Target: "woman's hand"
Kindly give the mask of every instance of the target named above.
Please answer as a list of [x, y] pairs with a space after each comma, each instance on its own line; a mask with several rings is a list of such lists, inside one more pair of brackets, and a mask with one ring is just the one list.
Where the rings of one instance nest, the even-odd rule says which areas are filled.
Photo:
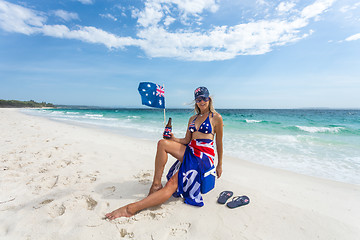
[[169, 140], [176, 141], [176, 139], [173, 133], [171, 131], [170, 135], [171, 137], [170, 136]]
[[222, 174], [222, 166], [220, 165], [219, 164], [216, 168], [216, 173], [218, 178], [220, 178]]

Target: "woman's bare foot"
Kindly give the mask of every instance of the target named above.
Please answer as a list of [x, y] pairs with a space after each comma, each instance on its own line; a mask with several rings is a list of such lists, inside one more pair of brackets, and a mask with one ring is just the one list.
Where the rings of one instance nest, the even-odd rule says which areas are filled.
[[128, 208], [129, 208], [129, 205], [127, 205], [125, 206], [113, 211], [114, 212], [108, 213], [106, 214], [105, 217], [110, 220], [113, 220], [120, 217], [130, 217], [134, 215], [134, 214], [131, 213]]
[[150, 188], [148, 196], [157, 191], [158, 191], [163, 188], [162, 184], [158, 185], [159, 184], [152, 184], [151, 188]]

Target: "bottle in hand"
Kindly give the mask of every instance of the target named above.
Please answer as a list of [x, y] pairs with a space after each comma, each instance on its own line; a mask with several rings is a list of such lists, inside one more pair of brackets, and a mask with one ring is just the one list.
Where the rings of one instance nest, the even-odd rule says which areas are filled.
[[166, 139], [167, 139], [171, 138], [172, 126], [171, 122], [172, 120], [173, 119], [169, 118], [168, 122], [165, 128], [165, 130], [163, 134], [163, 138]]

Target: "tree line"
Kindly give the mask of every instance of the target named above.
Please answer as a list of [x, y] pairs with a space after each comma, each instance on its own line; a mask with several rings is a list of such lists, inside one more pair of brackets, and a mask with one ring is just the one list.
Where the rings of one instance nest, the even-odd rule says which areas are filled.
[[36, 102], [33, 100], [27, 101], [9, 100], [4, 100], [0, 99], [0, 107], [5, 108], [34, 108], [51, 107], [55, 107], [52, 103], [40, 102], [42, 103]]

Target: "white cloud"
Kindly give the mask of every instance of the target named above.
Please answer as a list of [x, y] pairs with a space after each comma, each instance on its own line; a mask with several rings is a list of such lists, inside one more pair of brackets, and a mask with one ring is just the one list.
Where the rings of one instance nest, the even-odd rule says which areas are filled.
[[345, 41], [352, 41], [359, 40], [360, 38], [360, 33], [356, 34], [355, 34], [345, 39]]
[[314, 3], [304, 8], [301, 13], [302, 17], [306, 18], [307, 19], [316, 17], [327, 10], [335, 1], [336, 0], [318, 0]]
[[137, 46], [139, 40], [133, 39], [129, 37], [120, 37], [97, 28], [93, 27], [78, 27], [78, 29], [70, 30], [66, 25], [45, 25], [46, 19], [39, 13], [21, 6], [6, 2], [7, 1], [0, 0], [0, 27], [6, 31], [11, 32], [23, 33], [28, 35], [37, 33], [41, 33], [47, 36], [60, 38], [75, 39], [91, 43], [103, 44], [109, 48], [120, 48], [126, 46]]
[[42, 28], [42, 33], [47, 36], [57, 37], [60, 38], [75, 39], [91, 43], [102, 44], [110, 48], [121, 48], [127, 46], [135, 46], [139, 45], [139, 41], [130, 37], [119, 37], [115, 35], [94, 27], [77, 27], [79, 29], [71, 30], [67, 27], [63, 25], [44, 25]]
[[77, 13], [68, 12], [64, 10], [56, 10], [55, 12], [54, 10], [54, 15], [58, 16], [59, 17], [65, 21], [78, 20], [79, 18], [79, 17]]
[[342, 6], [344, 7], [340, 8], [340, 11], [344, 13], [357, 9], [360, 5], [360, 2], [356, 3], [355, 4], [350, 6], [351, 5]]
[[170, 16], [167, 16], [165, 20], [164, 21], [164, 25], [167, 26], [168, 26], [173, 23], [176, 19]]
[[28, 35], [38, 32], [43, 24], [46, 20], [41, 14], [33, 10], [28, 9], [21, 6], [17, 5], [1, 0], [0, 1], [0, 27], [6, 31], [11, 32], [15, 32], [22, 33]]
[[83, 4], [89, 5], [94, 3], [94, 0], [76, 0], [82, 3]]
[[141, 46], [147, 54], [153, 57], [175, 57], [187, 60], [206, 61], [230, 59], [240, 55], [257, 55], [269, 52], [273, 46], [279, 46], [296, 41], [308, 36], [308, 34], [299, 35], [297, 29], [293, 27], [298, 25], [298, 23], [279, 21], [261, 21], [245, 24], [241, 24], [231, 27], [224, 26], [217, 27], [205, 34], [194, 32], [181, 32], [171, 33], [160, 27], [154, 27], [142, 30], [137, 36], [145, 40]]
[[199, 15], [206, 10], [213, 13], [217, 11], [219, 7], [216, 0], [147, 0], [145, 3], [145, 7], [142, 11], [138, 10], [133, 10], [133, 17], [137, 18], [139, 26], [146, 27], [153, 26], [164, 20], [164, 23], [168, 24], [171, 18], [167, 18], [166, 14], [171, 14], [170, 6], [176, 7], [176, 11], [180, 11], [180, 21], [185, 25], [188, 21], [190, 16], [197, 18], [196, 22], [202, 19]]
[[215, 12], [217, 11], [219, 7], [216, 0], [167, 0], [169, 1], [164, 0], [163, 2], [172, 3], [172, 4], [176, 4], [181, 11], [183, 11], [188, 14], [196, 14], [201, 13], [205, 10], [209, 10], [211, 12]]
[[114, 7], [121, 11], [120, 15], [121, 13], [121, 16], [126, 17], [127, 16], [125, 12], [126, 12], [126, 8], [120, 5], [121, 4], [116, 4]]
[[263, 0], [256, 0], [256, 4], [259, 5], [264, 5], [268, 6], [269, 4], [268, 5], [267, 1]]
[[279, 13], [280, 14], [282, 14], [288, 12], [293, 8], [294, 8], [296, 4], [292, 2], [281, 2], [276, 9]]
[[[6, 31], [28, 34], [42, 34], [56, 38], [75, 39], [89, 43], [102, 44], [111, 49], [121, 48], [129, 46], [135, 46], [140, 48], [150, 57], [168, 57], [194, 61], [207, 61], [231, 59], [239, 55], [260, 55], [271, 51], [275, 47], [281, 46], [298, 41], [310, 35], [312, 31], [304, 32], [303, 28], [309, 24], [311, 18], [317, 17], [331, 6], [334, 0], [318, 0], [307, 6], [301, 12], [295, 12], [287, 20], [273, 19], [260, 20], [231, 26], [215, 26], [208, 30], [193, 30], [189, 28], [170, 30], [169, 25], [176, 20], [180, 20], [184, 15], [201, 19], [200, 13], [204, 11], [216, 11], [218, 6], [215, 0], [182, 1], [178, 0], [159, 0], [147, 1], [143, 10], [132, 10], [132, 16], [138, 18], [138, 29], [136, 37], [121, 37], [98, 28], [81, 26], [71, 29], [64, 25], [47, 25], [42, 13], [0, 0], [0, 27]], [[281, 10], [291, 9], [295, 6], [285, 4]], [[177, 6], [178, 15], [175, 15], [174, 5], [170, 7], [170, 3]], [[350, 41], [356, 37], [349, 37]]]
[[163, 16], [162, 7], [160, 3], [153, 1], [149, 1], [145, 3], [145, 7], [144, 11], [140, 11], [136, 17], [138, 18], [138, 23], [143, 27], [147, 27], [158, 24], [161, 20]]
[[109, 13], [105, 14], [99, 14], [101, 17], [113, 20], [113, 21], [117, 21], [118, 19], [111, 14]]

